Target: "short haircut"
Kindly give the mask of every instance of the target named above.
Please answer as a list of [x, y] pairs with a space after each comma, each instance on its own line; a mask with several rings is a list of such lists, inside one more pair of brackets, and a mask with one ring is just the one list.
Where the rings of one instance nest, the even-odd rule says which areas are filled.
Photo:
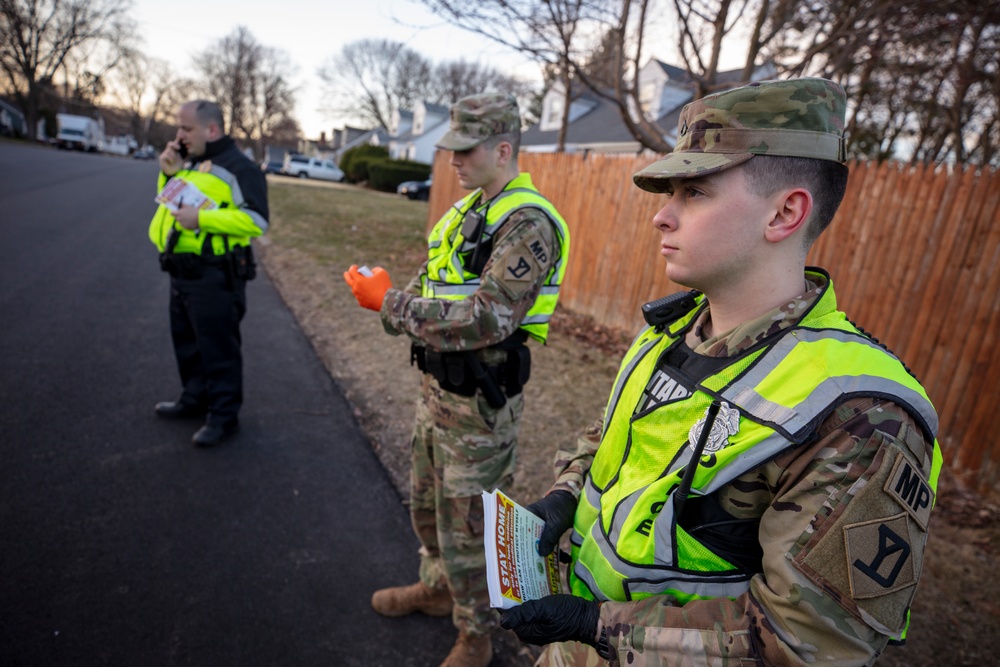
[[521, 131], [517, 131], [492, 135], [483, 142], [488, 148], [493, 148], [502, 142], [507, 142], [511, 144], [513, 157], [517, 158], [521, 141]]
[[194, 108], [196, 117], [200, 125], [207, 127], [213, 123], [217, 124], [221, 133], [225, 135], [225, 126], [223, 114], [219, 105], [213, 102], [205, 100], [194, 100], [190, 103]]
[[756, 155], [742, 165], [748, 190], [758, 196], [769, 196], [782, 189], [800, 187], [808, 189], [813, 198], [813, 210], [806, 224], [805, 245], [807, 250], [830, 224], [845, 194], [849, 171], [846, 165], [834, 161], [808, 158], [762, 155]]

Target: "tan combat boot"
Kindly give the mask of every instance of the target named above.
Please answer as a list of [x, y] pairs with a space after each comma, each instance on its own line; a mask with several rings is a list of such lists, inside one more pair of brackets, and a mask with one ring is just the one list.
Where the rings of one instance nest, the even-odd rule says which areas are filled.
[[375, 611], [382, 615], [390, 617], [398, 617], [408, 615], [418, 611], [430, 616], [447, 616], [451, 614], [453, 603], [449, 589], [431, 589], [421, 582], [407, 586], [395, 587], [378, 590], [373, 594], [371, 604]]
[[476, 636], [471, 636], [461, 632], [451, 651], [440, 667], [487, 667], [492, 659], [492, 645], [490, 635]]

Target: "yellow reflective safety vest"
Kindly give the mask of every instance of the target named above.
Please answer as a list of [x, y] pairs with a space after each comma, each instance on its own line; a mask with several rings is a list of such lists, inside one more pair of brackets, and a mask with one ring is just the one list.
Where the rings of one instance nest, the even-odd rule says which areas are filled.
[[[704, 297], [698, 297], [695, 308], [664, 329], [647, 328], [638, 336], [623, 361], [606, 410], [604, 431], [575, 514], [570, 582], [572, 593], [590, 599], [637, 600], [658, 594], [671, 594], [682, 604], [697, 598], [737, 597], [747, 591], [753, 573], [737, 567], [678, 526], [675, 514], [675, 496], [703, 428], [708, 409], [714, 399], [722, 404], [695, 470], [687, 498], [707, 496], [746, 472], [803, 443], [842, 400], [862, 396], [886, 396], [912, 414], [930, 439], [937, 437], [938, 417], [923, 388], [896, 357], [857, 330], [837, 308], [832, 282], [799, 323], [765, 343], [720, 361], [705, 377], [692, 378], [694, 389], [671, 394], [672, 401], [635, 412], [663, 356], [682, 344], [685, 332], [705, 306]], [[936, 487], [942, 456], [935, 440], [929, 485]], [[829, 281], [827, 274], [812, 268], [808, 272]]]
[[[154, 215], [149, 228], [149, 237], [161, 253], [165, 251], [171, 232], [176, 229], [179, 234], [172, 252], [179, 254], [185, 253], [222, 255], [235, 246], [249, 246], [251, 237], [260, 236], [268, 227], [268, 221], [259, 213], [247, 207], [236, 175], [221, 165], [210, 160], [205, 160], [187, 169], [182, 169], [169, 178], [160, 172], [157, 191], [161, 193], [169, 180], [181, 179], [198, 188], [202, 193], [215, 202], [218, 208], [201, 211], [200, 216], [201, 225], [208, 226], [208, 221], [215, 220], [220, 231], [208, 233], [203, 230], [197, 234], [184, 228], [176, 221], [170, 209], [161, 204]], [[211, 238], [211, 248], [203, 248], [206, 238]]]
[[570, 237], [567, 225], [553, 205], [537, 191], [528, 173], [521, 173], [488, 203], [479, 204], [482, 192], [479, 188], [457, 202], [435, 225], [428, 237], [428, 261], [421, 279], [422, 297], [459, 300], [472, 295], [480, 285], [480, 276], [470, 271], [466, 265], [475, 249], [477, 239], [466, 239], [462, 233], [462, 226], [468, 213], [473, 210], [485, 216], [480, 243], [492, 248], [492, 239], [513, 212], [527, 208], [536, 208], [548, 217], [556, 230], [559, 243], [559, 255], [556, 263], [550, 270], [534, 303], [519, 326], [532, 337], [544, 343], [548, 335], [549, 322], [557, 304], [560, 287], [564, 278], [569, 253]]

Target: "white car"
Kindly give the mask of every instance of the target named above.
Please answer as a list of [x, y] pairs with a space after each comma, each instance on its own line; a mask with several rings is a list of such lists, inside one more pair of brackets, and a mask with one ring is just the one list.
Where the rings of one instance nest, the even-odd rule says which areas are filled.
[[286, 157], [284, 164], [283, 171], [286, 175], [302, 178], [312, 178], [340, 182], [344, 180], [344, 172], [337, 167], [332, 160], [291, 155]]

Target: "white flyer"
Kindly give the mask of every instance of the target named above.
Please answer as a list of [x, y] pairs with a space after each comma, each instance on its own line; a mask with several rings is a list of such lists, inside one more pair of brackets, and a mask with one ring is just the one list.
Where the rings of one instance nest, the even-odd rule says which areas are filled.
[[173, 212], [177, 212], [181, 205], [194, 207], [205, 210], [216, 209], [218, 204], [208, 197], [195, 185], [181, 178], [174, 177], [167, 182], [163, 189], [154, 199], [157, 203], [165, 206]]
[[484, 543], [487, 563], [487, 580], [491, 605], [495, 608], [511, 608], [527, 600], [536, 599], [561, 592], [561, 586], [557, 550], [545, 558], [538, 554], [537, 545], [544, 524], [543, 520], [516, 503], [496, 489], [493, 493], [483, 492], [485, 527]]

